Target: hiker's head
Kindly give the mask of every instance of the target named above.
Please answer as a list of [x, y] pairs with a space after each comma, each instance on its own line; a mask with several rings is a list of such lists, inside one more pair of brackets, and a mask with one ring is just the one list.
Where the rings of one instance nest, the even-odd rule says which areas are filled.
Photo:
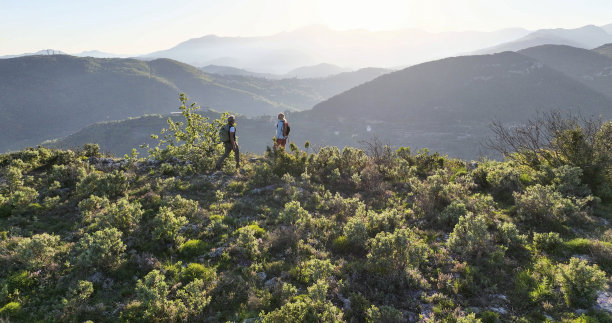
[[234, 115], [230, 115], [228, 118], [228, 123], [230, 124], [234, 124], [235, 120], [235, 116]]
[[285, 115], [283, 113], [279, 113], [278, 116], [278, 120], [285, 120]]

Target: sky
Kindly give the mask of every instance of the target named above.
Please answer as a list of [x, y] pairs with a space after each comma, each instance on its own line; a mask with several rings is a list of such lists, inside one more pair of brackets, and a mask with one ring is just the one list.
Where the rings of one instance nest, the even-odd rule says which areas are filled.
[[38, 51], [42, 49], [55, 49], [70, 53], [92, 50], [129, 55], [143, 54], [170, 48], [186, 40], [212, 34], [220, 36], [266, 36], [314, 24], [325, 25], [336, 30], [364, 29], [373, 30], [419, 29], [432, 32], [457, 31], [491, 31], [505, 28], [520, 27], [532, 30], [544, 28], [575, 28], [591, 24], [600, 26], [612, 23], [612, 1], [607, 0], [349, 0], [97, 0], [0, 0], [0, 56]]

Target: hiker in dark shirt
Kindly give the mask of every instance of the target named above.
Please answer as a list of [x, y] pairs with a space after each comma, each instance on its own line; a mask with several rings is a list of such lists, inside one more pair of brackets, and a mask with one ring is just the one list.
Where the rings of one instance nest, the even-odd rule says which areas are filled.
[[231, 115], [228, 118], [228, 123], [221, 128], [220, 137], [224, 144], [225, 151], [216, 164], [216, 169], [220, 170], [225, 159], [229, 155], [231, 151], [234, 151], [236, 164], [236, 168], [239, 169], [240, 165], [239, 148], [237, 142], [236, 137], [235, 116]]

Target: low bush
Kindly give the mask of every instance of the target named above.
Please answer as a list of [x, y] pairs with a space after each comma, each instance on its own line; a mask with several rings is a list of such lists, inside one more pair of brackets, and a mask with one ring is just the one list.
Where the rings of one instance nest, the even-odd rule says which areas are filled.
[[604, 289], [607, 279], [605, 273], [599, 269], [597, 265], [588, 265], [588, 261], [575, 258], [571, 258], [569, 264], [559, 264], [557, 279], [560, 283], [562, 292], [567, 305], [572, 307], [587, 308], [591, 306], [595, 301], [597, 292]]
[[179, 250], [182, 256], [186, 258], [192, 258], [203, 255], [205, 253], [210, 249], [210, 245], [206, 242], [201, 240], [193, 239], [187, 241], [180, 246]]
[[554, 232], [543, 233], [539, 233], [535, 232], [533, 236], [533, 244], [536, 250], [549, 252], [553, 252], [563, 245], [563, 241], [558, 233]]
[[93, 268], [108, 271], [116, 270], [125, 260], [124, 252], [126, 247], [122, 240], [122, 233], [115, 228], [105, 228], [105, 229], [93, 232], [92, 234], [86, 233], [76, 244], [74, 250], [76, 254], [74, 259], [76, 265], [84, 269]]

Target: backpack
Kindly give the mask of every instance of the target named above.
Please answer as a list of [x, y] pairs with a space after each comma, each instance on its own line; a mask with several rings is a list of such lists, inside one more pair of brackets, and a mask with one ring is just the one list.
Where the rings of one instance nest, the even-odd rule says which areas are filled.
[[288, 122], [285, 122], [286, 137], [287, 136], [288, 136], [290, 132], [290, 127]]
[[229, 132], [232, 125], [230, 125], [229, 123], [224, 125], [219, 129], [219, 137], [222, 142], [229, 142], [230, 140], [230, 136]]

